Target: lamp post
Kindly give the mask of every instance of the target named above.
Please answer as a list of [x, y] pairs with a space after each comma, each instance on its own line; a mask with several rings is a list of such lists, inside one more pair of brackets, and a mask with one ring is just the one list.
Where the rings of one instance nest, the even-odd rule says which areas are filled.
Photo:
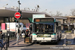
[[19, 7], [18, 11], [20, 11], [20, 4], [21, 6], [20, 0], [18, 0]]
[[40, 6], [38, 5], [37, 5], [36, 9], [36, 13], [38, 11]]

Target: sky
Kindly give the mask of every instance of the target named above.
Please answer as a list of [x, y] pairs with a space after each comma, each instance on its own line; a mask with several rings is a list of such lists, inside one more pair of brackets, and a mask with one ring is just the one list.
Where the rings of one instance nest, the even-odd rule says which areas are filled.
[[[42, 12], [47, 12], [49, 14], [56, 14], [57, 10], [58, 11], [61, 13], [63, 14], [61, 15], [71, 15], [71, 10], [74, 9], [75, 9], [75, 0], [20, 0], [21, 4], [21, 7], [20, 8], [22, 9], [26, 8], [24, 9], [30, 8], [30, 10], [35, 9], [35, 8], [38, 4], [40, 6], [39, 11]], [[19, 0], [0, 0], [0, 8], [5, 7], [3, 6], [10, 7], [15, 6], [13, 7], [18, 7], [18, 2], [17, 1]], [[7, 6], [5, 5], [8, 4]], [[47, 10], [46, 11], [46, 9], [47, 9]]]

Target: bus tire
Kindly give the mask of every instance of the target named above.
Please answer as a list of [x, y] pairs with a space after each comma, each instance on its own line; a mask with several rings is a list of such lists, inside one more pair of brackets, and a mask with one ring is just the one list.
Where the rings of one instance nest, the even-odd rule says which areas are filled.
[[40, 44], [40, 42], [35, 42], [38, 44]]
[[61, 40], [61, 34], [59, 40], [60, 42]]
[[54, 44], [57, 44], [58, 43], [58, 39], [57, 42], [56, 40]]
[[40, 46], [42, 43], [43, 42], [39, 42]]

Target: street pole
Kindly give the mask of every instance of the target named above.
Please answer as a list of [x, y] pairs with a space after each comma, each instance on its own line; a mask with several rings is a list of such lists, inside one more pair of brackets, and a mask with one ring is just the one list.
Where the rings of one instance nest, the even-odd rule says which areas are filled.
[[20, 12], [20, 4], [21, 6], [20, 0], [18, 0], [19, 8], [18, 12], [19, 10]]
[[17, 44], [19, 44], [19, 25], [18, 20], [20, 19], [17, 19], [18, 27], [17, 38]]
[[8, 48], [9, 46], [9, 32], [8, 34]]
[[[18, 27], [17, 39], [17, 44], [19, 44], [19, 31], [20, 33], [19, 27], [20, 27], [19, 23], [19, 19], [17, 19]], [[20, 3], [21, 5], [20, 0], [18, 0], [19, 7], [18, 12], [20, 12]]]
[[66, 31], [65, 33], [64, 42], [63, 46], [66, 46], [66, 42], [67, 40], [66, 35]]

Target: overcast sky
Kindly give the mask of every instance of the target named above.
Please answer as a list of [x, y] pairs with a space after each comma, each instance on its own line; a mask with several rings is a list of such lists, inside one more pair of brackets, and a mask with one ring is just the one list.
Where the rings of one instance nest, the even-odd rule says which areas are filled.
[[[34, 9], [35, 9], [36, 5], [39, 5], [40, 7], [40, 11], [45, 11], [47, 9], [46, 13], [47, 11], [47, 13], [51, 12], [52, 14], [56, 14], [56, 11], [60, 11], [63, 15], [67, 15], [65, 14], [70, 15], [72, 9], [75, 9], [75, 0], [20, 0], [21, 2], [21, 9], [27, 8]], [[2, 7], [6, 5], [8, 2], [8, 6], [6, 7], [16, 6], [14, 7], [18, 6], [18, 2], [17, 1], [19, 0], [0, 0], [0, 7]]]

